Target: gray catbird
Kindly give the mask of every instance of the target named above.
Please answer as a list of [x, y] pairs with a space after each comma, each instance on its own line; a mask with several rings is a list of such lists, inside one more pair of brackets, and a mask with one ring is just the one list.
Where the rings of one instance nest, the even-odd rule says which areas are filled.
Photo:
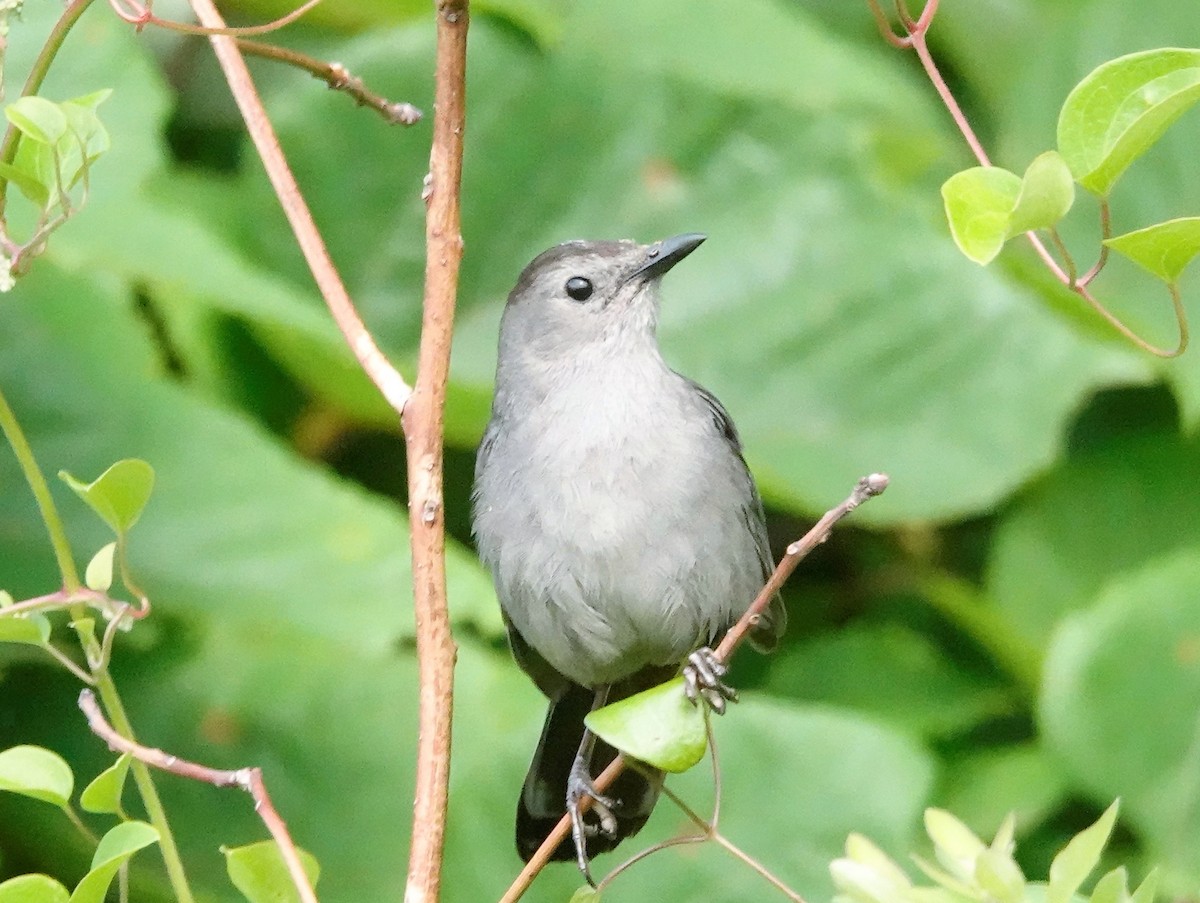
[[[520, 796], [516, 829], [518, 850], [527, 861], [568, 809], [575, 822], [575, 851], [561, 844], [554, 858], [577, 858], [586, 873], [585, 835], [592, 852], [604, 852], [642, 827], [657, 798], [662, 775], [627, 770], [604, 796], [597, 796], [591, 780], [616, 754], [584, 730], [583, 717], [592, 709], [671, 678], [694, 649], [711, 643], [745, 611], [771, 569], [762, 505], [730, 417], [712, 394], [666, 365], [656, 339], [660, 281], [667, 271], [699, 246], [705, 236], [689, 233], [646, 246], [629, 241], [571, 241], [547, 250], [525, 267], [507, 301], [501, 324], [494, 404], [476, 463], [474, 529], [481, 558], [492, 571], [515, 659], [551, 701], [545, 725]], [[752, 633], [759, 647], [772, 647], [786, 621], [778, 599]], [[584, 794], [595, 800], [585, 822], [575, 807]]]

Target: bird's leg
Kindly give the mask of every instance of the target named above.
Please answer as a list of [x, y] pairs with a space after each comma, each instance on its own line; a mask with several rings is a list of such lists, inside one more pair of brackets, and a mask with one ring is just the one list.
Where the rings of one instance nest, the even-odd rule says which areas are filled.
[[[596, 833], [598, 827], [585, 824], [583, 814], [578, 806], [585, 795], [592, 799], [591, 811], [595, 812], [599, 820], [598, 830], [612, 839], [617, 835], [618, 824], [612, 810], [618, 804], [615, 800], [602, 794], [596, 789], [589, 767], [596, 739], [590, 730], [586, 730], [569, 774], [566, 791], [566, 806], [572, 822], [572, 834], [576, 850], [578, 867], [590, 884], [596, 886], [592, 878], [586, 848], [586, 835]], [[606, 686], [596, 691], [593, 710], [604, 705], [610, 688]]]
[[689, 655], [688, 660], [682, 671], [685, 682], [685, 691], [689, 700], [695, 705], [701, 697], [711, 709], [719, 715], [724, 713], [727, 701], [736, 702], [739, 696], [736, 691], [721, 680], [727, 672], [727, 666], [716, 658], [710, 647], [702, 647]]

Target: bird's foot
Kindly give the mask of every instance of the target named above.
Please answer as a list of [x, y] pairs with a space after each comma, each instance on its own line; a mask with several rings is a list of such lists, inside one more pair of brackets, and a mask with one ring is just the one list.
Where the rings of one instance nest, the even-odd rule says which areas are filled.
[[[577, 757], [572, 767], [567, 783], [566, 806], [571, 819], [573, 840], [575, 845], [578, 867], [593, 888], [595, 883], [590, 872], [590, 866], [586, 848], [586, 838], [600, 833], [610, 838], [615, 838], [618, 830], [618, 822], [612, 810], [619, 804], [616, 800], [601, 793], [597, 790], [584, 760]], [[584, 821], [584, 814], [580, 809], [580, 803], [585, 796], [592, 799], [590, 811], [596, 814], [599, 824]]]
[[711, 648], [703, 647], [690, 654], [682, 672], [685, 682], [685, 691], [689, 700], [695, 705], [701, 698], [717, 715], [724, 714], [727, 702], [737, 702], [738, 692], [721, 680], [728, 671], [727, 665], [717, 659]]

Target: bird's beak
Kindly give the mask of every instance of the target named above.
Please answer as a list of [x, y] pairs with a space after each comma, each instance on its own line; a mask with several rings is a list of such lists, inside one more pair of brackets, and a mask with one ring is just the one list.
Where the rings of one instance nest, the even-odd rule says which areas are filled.
[[630, 278], [638, 278], [645, 280], [660, 277], [704, 242], [707, 236], [699, 233], [688, 233], [665, 239], [650, 246], [646, 253], [646, 262], [631, 274]]

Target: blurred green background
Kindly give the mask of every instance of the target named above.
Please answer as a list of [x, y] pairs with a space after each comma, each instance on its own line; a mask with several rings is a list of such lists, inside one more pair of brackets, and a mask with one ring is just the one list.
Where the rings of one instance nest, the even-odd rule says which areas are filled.
[[[495, 900], [519, 869], [511, 839], [514, 801], [543, 716], [540, 696], [508, 659], [489, 579], [472, 556], [468, 522], [474, 447], [487, 417], [499, 311], [520, 268], [543, 247], [574, 237], [656, 238], [698, 229], [710, 240], [667, 280], [661, 330], [668, 361], [713, 390], [733, 413], [766, 499], [777, 552], [870, 470], [888, 471], [893, 485], [804, 564], [787, 589], [793, 628], [778, 656], [738, 658], [733, 675], [746, 700], [718, 726], [726, 784], [723, 830], [812, 901], [830, 897], [827, 869], [850, 830], [868, 834], [895, 856], [918, 850], [921, 809], [939, 804], [989, 834], [1009, 809], [1020, 815], [1018, 858], [1034, 878], [1065, 839], [1120, 794], [1123, 814], [1114, 852], [1138, 873], [1158, 862], [1172, 900], [1200, 899], [1200, 351], [1164, 364], [1132, 350], [1049, 279], [1020, 242], [984, 271], [957, 254], [942, 217], [938, 185], [972, 162], [912, 57], [882, 43], [864, 4], [836, 0], [612, 0], [606, 3], [493, 0], [477, 3], [471, 28], [463, 212], [466, 244], [448, 420], [449, 571], [459, 653], [445, 900]], [[45, 470], [93, 478], [118, 457], [143, 456], [158, 472], [156, 493], [132, 537], [135, 569], [155, 602], [155, 617], [118, 641], [114, 672], [144, 741], [216, 766], [260, 765], [295, 838], [320, 859], [325, 903], [396, 899], [403, 881], [411, 807], [416, 692], [401, 440], [394, 419], [352, 364], [314, 289], [205, 43], [152, 32], [136, 36], [98, 2], [71, 35], [43, 93], [54, 100], [114, 87], [101, 112], [114, 146], [92, 172], [92, 199], [0, 306], [0, 381]], [[329, 0], [279, 40], [347, 65], [377, 91], [425, 109], [425, 122], [400, 130], [294, 70], [252, 64], [293, 166], [352, 294], [383, 347], [411, 375], [419, 325], [433, 43], [431, 3]], [[1053, 142], [1057, 109], [1072, 86], [1103, 60], [1154, 46], [1200, 46], [1200, 17], [1172, 0], [944, 0], [931, 37], [936, 56], [997, 163], [1018, 171]], [[111, 760], [75, 710], [76, 682], [40, 657], [0, 647], [0, 744], [41, 743], [65, 755], [83, 783]], [[235, 900], [218, 849], [265, 836], [246, 798], [164, 776], [159, 782], [202, 900]], [[1113, 198], [1115, 232], [1200, 211], [1200, 114], [1192, 111], [1124, 179]], [[774, 892], [711, 845], [664, 852], [623, 876], [606, 900], [770, 900]], [[51, 807], [0, 794], [0, 875], [45, 869], [73, 884], [91, 852]], [[0, 454], [0, 585], [19, 599], [54, 590], [57, 572], [33, 503], [10, 453]], [[1116, 260], [1097, 284], [1100, 295], [1154, 341], [1172, 343], [1169, 301], [1154, 282]], [[11, 98], [61, 6], [30, 0], [11, 33], [6, 73]], [[81, 561], [107, 540], [100, 525], [63, 486], [54, 487]], [[1095, 206], [1081, 198], [1066, 237], [1085, 268], [1095, 256]], [[168, 899], [153, 851], [135, 860], [135, 899]], [[528, 900], [565, 900], [580, 881], [569, 865], [542, 875]], [[664, 802], [640, 840], [670, 836], [685, 820]], [[259, 0], [222, 6], [248, 22], [284, 8]], [[703, 768], [676, 783], [701, 808], [710, 794]]]

